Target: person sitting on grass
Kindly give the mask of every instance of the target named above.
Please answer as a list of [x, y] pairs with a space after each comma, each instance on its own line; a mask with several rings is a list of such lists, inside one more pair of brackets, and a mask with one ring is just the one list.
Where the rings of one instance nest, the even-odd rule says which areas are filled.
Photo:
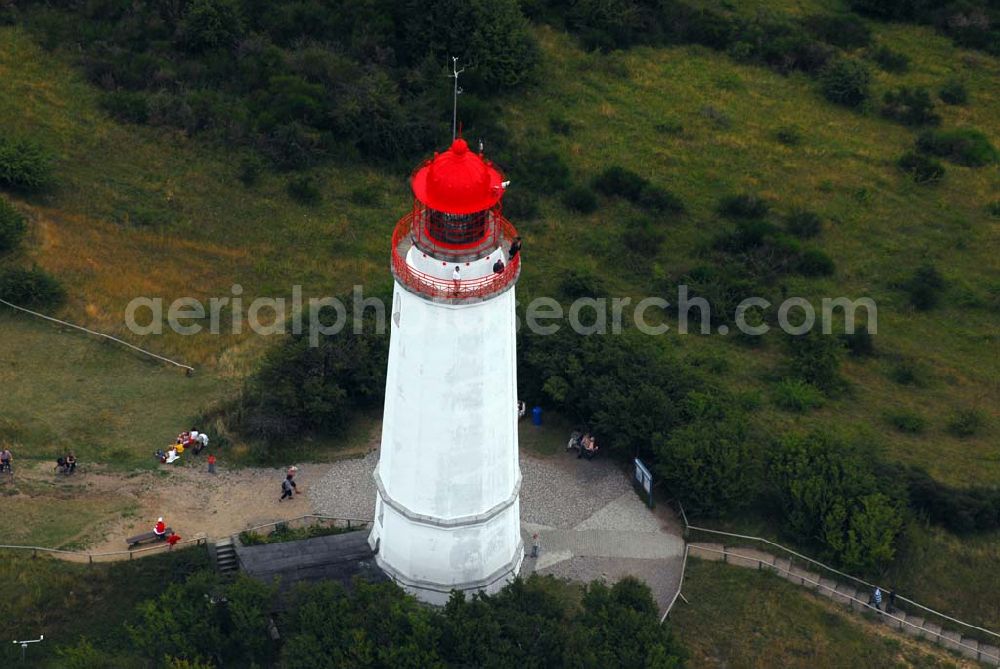
[[166, 459], [163, 462], [167, 464], [171, 464], [179, 459], [180, 455], [176, 447], [172, 447], [167, 453]]
[[71, 451], [66, 454], [65, 460], [65, 465], [67, 470], [66, 474], [74, 474], [77, 461], [75, 454]]
[[2, 451], [0, 451], [0, 471], [4, 471], [9, 473], [13, 470], [11, 468], [13, 458], [12, 453], [7, 447], [4, 447]]

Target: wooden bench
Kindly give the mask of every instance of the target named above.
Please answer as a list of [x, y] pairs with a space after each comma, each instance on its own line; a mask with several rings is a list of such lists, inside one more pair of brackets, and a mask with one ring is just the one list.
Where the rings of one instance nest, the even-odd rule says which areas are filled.
[[143, 543], [154, 541], [163, 540], [172, 533], [172, 529], [167, 526], [165, 533], [162, 537], [151, 531], [131, 537], [126, 539], [129, 549], [133, 548]]

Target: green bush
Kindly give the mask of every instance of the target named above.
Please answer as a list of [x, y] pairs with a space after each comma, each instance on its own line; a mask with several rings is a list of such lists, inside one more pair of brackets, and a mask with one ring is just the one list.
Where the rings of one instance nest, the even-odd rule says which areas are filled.
[[929, 310], [937, 306], [941, 295], [946, 285], [944, 279], [933, 265], [926, 264], [919, 267], [914, 273], [904, 284], [904, 288], [909, 295], [911, 304], [917, 309], [923, 311]]
[[641, 190], [637, 202], [639, 206], [653, 213], [671, 213], [676, 214], [683, 213], [685, 208], [683, 203], [676, 195], [661, 187], [650, 184], [646, 184]]
[[950, 79], [943, 84], [938, 93], [939, 98], [945, 103], [951, 105], [965, 105], [968, 101], [968, 92], [966, 86], [962, 81], [955, 79]]
[[53, 179], [52, 172], [52, 157], [38, 142], [22, 137], [9, 136], [0, 136], [0, 184], [17, 190], [28, 191], [39, 191], [51, 185]]
[[658, 254], [666, 236], [664, 232], [656, 227], [653, 221], [647, 218], [641, 217], [628, 221], [622, 239], [624, 246], [636, 256], [654, 257]]
[[554, 115], [549, 117], [549, 128], [554, 133], [566, 136], [570, 135], [572, 133], [573, 125], [569, 120], [561, 116]]
[[793, 126], [784, 126], [775, 131], [775, 136], [778, 142], [787, 146], [796, 146], [802, 143], [802, 135], [800, 130]]
[[744, 414], [733, 410], [722, 398], [701, 392], [691, 392], [682, 403], [681, 410], [684, 414], [685, 425], [670, 432], [669, 437], [657, 434], [653, 446], [655, 457], [654, 473], [666, 484], [668, 490], [682, 500], [687, 513], [692, 516], [720, 516], [751, 503], [756, 495], [760, 477], [754, 451], [756, 439]]
[[836, 337], [824, 334], [816, 327], [802, 335], [788, 335], [785, 340], [789, 356], [787, 363], [788, 369], [792, 376], [811, 384], [826, 392], [838, 389], [843, 383], [839, 373], [843, 343]]
[[506, 191], [503, 197], [503, 212], [505, 216], [511, 219], [516, 223], [520, 220], [532, 220], [537, 218], [540, 212], [538, 196], [533, 192], [524, 188], [514, 188], [516, 189]]
[[905, 410], [900, 410], [886, 415], [886, 420], [898, 431], [909, 434], [917, 434], [922, 433], [926, 429], [927, 423], [926, 419], [916, 412]]
[[99, 101], [100, 106], [112, 117], [120, 121], [132, 123], [143, 124], [149, 120], [149, 107], [146, 93], [135, 91], [118, 90], [103, 93]]
[[322, 195], [318, 185], [314, 177], [307, 175], [301, 175], [290, 178], [286, 185], [286, 189], [290, 197], [301, 204], [309, 206], [317, 206], [322, 200]]
[[264, 162], [254, 153], [244, 157], [240, 162], [238, 177], [244, 186], [250, 187], [254, 185], [258, 182], [260, 176], [264, 169]]
[[989, 165], [997, 160], [998, 152], [985, 134], [978, 130], [970, 128], [963, 128], [952, 130], [932, 130], [926, 131], [919, 136], [917, 142], [917, 147], [920, 151], [937, 156], [958, 164], [973, 167]]
[[567, 190], [563, 195], [562, 201], [567, 208], [586, 214], [596, 211], [598, 207], [598, 201], [596, 196], [589, 187], [582, 185], [577, 185]]
[[800, 413], [820, 407], [824, 401], [822, 392], [814, 386], [800, 379], [783, 379], [774, 387], [773, 400], [776, 406], [785, 410]]
[[855, 332], [842, 334], [841, 338], [850, 355], [857, 357], [869, 357], [875, 355], [874, 337], [868, 330], [866, 323], [855, 324]]
[[880, 45], [869, 53], [869, 57], [884, 71], [892, 73], [901, 73], [906, 72], [909, 68], [910, 58], [904, 54], [893, 50], [885, 45]]
[[825, 66], [820, 74], [820, 83], [823, 94], [831, 102], [849, 107], [858, 107], [870, 97], [871, 70], [861, 61], [853, 59], [838, 59]]
[[193, 51], [198, 52], [221, 48], [226, 49], [233, 48], [244, 31], [244, 23], [240, 3], [236, 0], [192, 0], [186, 6], [180, 30], [184, 44]]
[[525, 184], [540, 193], [551, 194], [565, 190], [572, 185], [570, 169], [562, 155], [557, 152], [532, 147], [522, 158], [525, 161], [521, 169], [527, 169], [530, 165], [531, 172], [526, 175]]
[[901, 480], [905, 482], [909, 505], [928, 520], [957, 533], [994, 530], [1000, 527], [1000, 490], [995, 487], [967, 487], [957, 488], [941, 483], [919, 468], [899, 465], [883, 465], [882, 477], [888, 480]]
[[885, 117], [910, 126], [933, 125], [938, 125], [942, 118], [935, 112], [933, 102], [927, 90], [923, 88], [916, 88], [902, 87], [895, 90], [887, 91], [884, 95], [881, 113]]
[[815, 15], [808, 16], [803, 19], [803, 24], [815, 37], [835, 46], [843, 48], [857, 48], [867, 46], [871, 41], [871, 30], [864, 21], [854, 14], [847, 13], [843, 14]]
[[559, 287], [560, 295], [569, 300], [574, 300], [580, 298], [601, 297], [607, 295], [607, 289], [600, 276], [584, 268], [571, 268], [564, 273], [560, 280]]
[[749, 193], [727, 195], [719, 201], [718, 209], [719, 213], [730, 218], [753, 219], [763, 218], [768, 212], [770, 207], [766, 200], [755, 194]]
[[646, 179], [628, 169], [618, 166], [611, 166], [594, 179], [593, 185], [596, 190], [609, 197], [622, 197], [631, 201], [637, 201], [648, 183]]
[[65, 290], [53, 276], [36, 267], [31, 269], [11, 268], [0, 271], [0, 298], [19, 306], [28, 307], [49, 307], [59, 305], [65, 298]]
[[974, 436], [981, 429], [985, 423], [985, 416], [981, 411], [974, 409], [963, 409], [956, 412], [950, 419], [947, 425], [948, 431], [955, 436], [962, 438]]
[[991, 217], [996, 218], [1000, 218], [1000, 199], [990, 203], [987, 207], [987, 212]]
[[785, 228], [790, 234], [803, 239], [809, 239], [818, 236], [822, 230], [822, 219], [814, 212], [802, 210], [798, 210], [789, 214], [785, 219]]
[[929, 383], [929, 376], [926, 368], [922, 365], [912, 360], [904, 358], [896, 361], [889, 369], [888, 373], [888, 377], [897, 384], [921, 387], [926, 387]]
[[908, 151], [897, 160], [897, 167], [912, 178], [917, 184], [928, 184], [935, 183], [941, 180], [945, 173], [945, 168], [940, 162], [915, 151]]
[[10, 252], [17, 248], [25, 234], [27, 227], [24, 217], [4, 198], [0, 196], [0, 256]]
[[788, 435], [780, 439], [771, 453], [771, 460], [768, 464], [768, 478], [783, 512], [786, 530], [801, 541], [818, 545], [826, 558], [834, 560], [849, 571], [872, 575], [885, 568], [895, 556], [895, 542], [903, 527], [903, 506], [892, 486], [885, 485], [874, 473], [872, 453], [834, 438], [823, 432], [815, 432], [808, 435]]
[[811, 248], [803, 251], [798, 260], [795, 271], [801, 275], [810, 277], [827, 276], [833, 275], [835, 271], [835, 263], [826, 253], [818, 249]]

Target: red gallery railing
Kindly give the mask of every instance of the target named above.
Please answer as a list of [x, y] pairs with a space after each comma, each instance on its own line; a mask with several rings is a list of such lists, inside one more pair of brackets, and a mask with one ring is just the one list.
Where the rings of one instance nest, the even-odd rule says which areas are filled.
[[[422, 224], [422, 217], [411, 212], [398, 221], [392, 237], [392, 271], [397, 280], [405, 287], [414, 292], [434, 298], [456, 300], [475, 298], [481, 299], [502, 292], [517, 279], [520, 269], [520, 253], [507, 262], [503, 271], [475, 279], [462, 279], [457, 281], [433, 276], [412, 268], [406, 261], [407, 252], [414, 245], [416, 236], [426, 237], [422, 230], [417, 230], [416, 226]], [[492, 215], [490, 235], [496, 240], [496, 246], [507, 249], [517, 236], [517, 231], [509, 221], [497, 213]], [[446, 261], [450, 264], [465, 264], [461, 262]]]

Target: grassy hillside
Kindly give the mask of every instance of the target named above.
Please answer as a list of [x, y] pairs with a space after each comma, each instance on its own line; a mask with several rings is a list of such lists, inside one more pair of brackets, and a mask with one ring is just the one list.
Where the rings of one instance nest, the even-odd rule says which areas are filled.
[[810, 594], [770, 573], [748, 571], [717, 563], [694, 560], [689, 564], [685, 586], [686, 603], [679, 601], [671, 615], [670, 623], [690, 653], [690, 664], [694, 667], [724, 666], [736, 668], [765, 667], [942, 667], [972, 666], [939, 649], [888, 632], [879, 625], [864, 622], [854, 614], [843, 612], [836, 605]]
[[[935, 476], [958, 485], [1000, 481], [1000, 445], [990, 428], [967, 440], [951, 436], [944, 428], [954, 410], [975, 407], [997, 419], [999, 359], [996, 335], [997, 226], [985, 209], [999, 194], [996, 169], [951, 166], [944, 182], [931, 188], [914, 185], [896, 170], [894, 160], [913, 143], [914, 131], [876, 116], [834, 107], [821, 99], [812, 80], [735, 62], [699, 47], [645, 48], [607, 55], [586, 54], [567, 36], [548, 29], [537, 30], [545, 53], [545, 85], [504, 103], [505, 121], [513, 137], [552, 147], [567, 157], [576, 181], [583, 181], [612, 163], [631, 168], [680, 195], [691, 213], [670, 225], [664, 250], [651, 266], [628, 261], [618, 241], [631, 206], [611, 201], [589, 216], [570, 212], [555, 198], [543, 198], [541, 219], [519, 223], [528, 243], [522, 292], [535, 295], [553, 291], [568, 268], [584, 266], [603, 278], [613, 293], [642, 296], [679, 277], [697, 263], [697, 249], [728, 224], [713, 213], [720, 195], [751, 189], [772, 200], [777, 214], [807, 206], [827, 219], [820, 246], [836, 260], [837, 273], [829, 279], [789, 279], [785, 286], [790, 295], [872, 297], [879, 303], [878, 360], [845, 365], [852, 392], [803, 417], [771, 407], [768, 381], [781, 357], [776, 340], [751, 351], [717, 337], [668, 337], [692, 355], [713, 358], [726, 384], [761, 396], [762, 418], [777, 426], [822, 425], [884, 444], [894, 459], [926, 466]], [[312, 209], [287, 198], [282, 175], [267, 174], [250, 190], [236, 179], [238, 156], [208, 148], [172, 132], [112, 123], [96, 107], [96, 94], [61, 54], [42, 53], [22, 31], [4, 27], [0, 71], [0, 126], [40, 137], [59, 155], [56, 191], [20, 205], [33, 218], [27, 258], [62, 278], [71, 291], [66, 316], [120, 333], [124, 306], [134, 296], [226, 296], [237, 282], [248, 300], [257, 295], [288, 295], [296, 282], [310, 295], [344, 292], [354, 283], [385, 284], [385, 246], [393, 223], [407, 206], [406, 174], [355, 167], [319, 170], [325, 202]], [[967, 80], [973, 101], [966, 107], [939, 106], [946, 126], [973, 125], [994, 138], [1000, 136], [996, 60], [958, 49], [926, 28], [874, 24], [877, 38], [912, 58], [906, 75], [879, 74], [875, 91], [902, 84], [937, 85], [952, 74]], [[145, 344], [230, 378], [244, 375], [269, 340], [247, 334], [236, 336], [155, 337]], [[944, 306], [930, 312], [914, 312], [897, 286], [924, 260], [933, 260], [949, 283]], [[888, 425], [886, 415], [903, 410], [919, 413], [929, 424], [922, 435], [902, 434]], [[783, 146], [774, 134], [787, 125], [799, 129], [801, 145]], [[899, 366], [916, 371], [916, 382], [904, 386], [891, 379]], [[570, 121], [569, 135], [548, 132], [550, 116]], [[359, 188], [375, 197], [357, 198]]]

